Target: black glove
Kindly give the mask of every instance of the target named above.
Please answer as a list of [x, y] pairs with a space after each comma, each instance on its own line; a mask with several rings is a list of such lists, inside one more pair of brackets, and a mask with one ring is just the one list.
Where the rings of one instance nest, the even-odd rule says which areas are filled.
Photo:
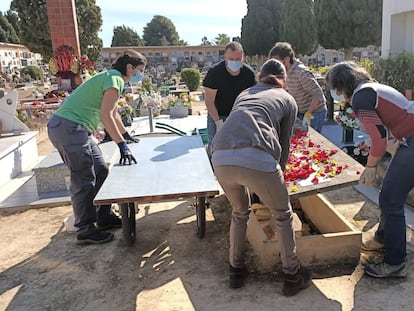
[[[128, 147], [126, 142], [124, 141], [117, 144], [120, 150], [121, 157], [119, 163], [120, 165], [124, 165], [126, 164], [131, 165], [131, 160], [137, 164], [137, 162], [131, 151]], [[128, 160], [128, 164], [127, 162]]]
[[126, 141], [126, 143], [138, 143], [139, 141], [139, 139], [137, 138], [132, 137], [128, 132], [129, 131], [125, 132], [126, 133], [122, 134], [123, 137]]

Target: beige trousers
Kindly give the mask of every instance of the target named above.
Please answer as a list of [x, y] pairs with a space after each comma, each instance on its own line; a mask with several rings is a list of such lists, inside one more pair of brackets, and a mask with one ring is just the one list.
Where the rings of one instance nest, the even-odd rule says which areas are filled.
[[274, 172], [263, 172], [238, 166], [225, 165], [214, 167], [215, 174], [227, 197], [233, 208], [230, 229], [230, 256], [229, 261], [232, 266], [236, 268], [240, 268], [244, 266], [246, 232], [249, 214], [250, 200], [249, 192], [257, 194], [265, 206], [270, 208], [276, 223], [276, 230], [280, 243], [280, 254], [283, 272], [288, 274], [292, 274], [296, 273], [299, 267], [299, 261], [296, 254], [296, 245], [293, 227], [293, 214], [286, 186], [284, 185], [283, 173], [280, 169]]

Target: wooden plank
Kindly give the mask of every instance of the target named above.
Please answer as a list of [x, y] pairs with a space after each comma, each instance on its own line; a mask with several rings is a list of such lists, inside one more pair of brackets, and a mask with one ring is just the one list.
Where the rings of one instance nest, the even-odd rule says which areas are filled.
[[132, 202], [148, 202], [186, 198], [197, 196], [208, 196], [220, 193], [203, 143], [200, 135], [190, 136], [148, 137], [141, 138], [139, 143], [129, 145], [138, 163], [137, 164], [122, 166], [116, 163], [111, 170], [105, 182], [95, 198], [95, 204], [121, 203]]
[[311, 128], [309, 128], [309, 132], [310, 138], [315, 144], [320, 146], [325, 149], [334, 149], [339, 151], [336, 154], [331, 156], [331, 159], [336, 161], [340, 166], [348, 166], [348, 168], [342, 170], [341, 174], [335, 176], [328, 181], [324, 181], [314, 185], [300, 186], [298, 187], [298, 191], [294, 192], [292, 190], [292, 182], [288, 187], [289, 194], [291, 198], [298, 198], [328, 191], [340, 188], [357, 184], [360, 177], [360, 172], [362, 172], [365, 167], [355, 160], [323, 136]]
[[320, 195], [313, 195], [300, 198], [299, 201], [301, 205], [301, 208], [310, 220], [322, 234], [327, 233], [335, 233], [345, 231], [352, 231], [353, 229], [351, 225], [341, 214], [336, 211], [330, 202], [326, 200], [323, 196], [319, 194]]

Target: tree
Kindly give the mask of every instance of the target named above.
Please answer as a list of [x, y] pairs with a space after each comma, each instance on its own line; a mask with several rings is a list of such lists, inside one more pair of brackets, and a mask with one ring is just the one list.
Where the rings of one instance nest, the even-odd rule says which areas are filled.
[[45, 0], [32, 1], [22, 0], [13, 0], [10, 6], [10, 10], [18, 15], [20, 31], [20, 42], [29, 48], [33, 52], [39, 53], [46, 59], [52, 56], [51, 40], [47, 14], [46, 4]]
[[143, 42], [139, 36], [136, 31], [129, 27], [124, 25], [115, 27], [114, 26], [111, 47], [126, 46], [142, 46]]
[[103, 22], [100, 7], [96, 5], [96, 0], [75, 0], [76, 12], [78, 27], [79, 38], [81, 54], [83, 55], [87, 55], [93, 62], [97, 60], [100, 55], [100, 52], [103, 46], [103, 41], [98, 35], [101, 28]]
[[35, 80], [40, 78], [42, 76], [42, 72], [40, 68], [35, 66], [29, 66], [22, 68], [20, 73], [23, 78], [25, 75], [29, 75], [31, 79]]
[[314, 4], [313, 0], [284, 0], [282, 3], [282, 15], [280, 31], [280, 41], [285, 41], [290, 42], [296, 53], [304, 55], [311, 55], [316, 49], [318, 45], [314, 11]]
[[163, 46], [182, 45], [180, 43], [179, 36], [176, 30], [174, 25], [171, 20], [163, 16], [155, 15], [151, 21], [144, 27], [143, 32], [143, 38], [146, 46]]
[[3, 15], [0, 11], [0, 42], [10, 43], [14, 43], [16, 44], [20, 43], [20, 40], [16, 33], [16, 32], [12, 25], [8, 20], [5, 15]]
[[201, 75], [200, 71], [196, 68], [183, 68], [180, 74], [182, 79], [190, 91], [196, 91], [200, 85], [201, 81]]
[[[12, 0], [10, 8], [10, 14], [17, 14], [18, 18], [18, 23], [20, 30], [19, 34], [21, 43], [27, 46], [33, 52], [40, 53], [44, 59], [48, 59], [52, 57], [53, 53], [47, 14], [46, 0]], [[94, 61], [99, 57], [101, 49], [103, 45], [102, 41], [97, 35], [102, 25], [102, 18], [100, 9], [96, 4], [95, 0], [75, 0], [81, 54], [87, 54], [90, 59]]]
[[281, 17], [280, 13], [282, 5], [282, 0], [247, 0], [247, 14], [242, 18], [241, 38], [241, 42], [244, 48], [245, 53], [250, 56], [257, 55], [267, 55], [269, 51], [276, 41], [278, 41], [279, 35]]
[[201, 45], [211, 45], [211, 43], [205, 35], [204, 37], [202, 37], [201, 41], [202, 41]]
[[16, 33], [17, 37], [19, 37], [19, 44], [20, 42], [20, 28], [17, 14], [13, 12], [10, 10], [8, 10], [5, 15], [5, 16], [9, 22], [12, 26]]
[[354, 0], [349, 0], [345, 1], [339, 0], [315, 0], [315, 15], [318, 28], [317, 34], [319, 43], [325, 48], [330, 49], [339, 49], [344, 48], [345, 52], [345, 59], [352, 59], [352, 51], [354, 47], [364, 47], [370, 45], [380, 45], [382, 32], [382, 0], [368, 0], [364, 1]]
[[229, 43], [230, 42], [230, 38], [227, 34], [221, 33], [219, 33], [215, 39], [215, 44], [218, 45], [225, 45]]

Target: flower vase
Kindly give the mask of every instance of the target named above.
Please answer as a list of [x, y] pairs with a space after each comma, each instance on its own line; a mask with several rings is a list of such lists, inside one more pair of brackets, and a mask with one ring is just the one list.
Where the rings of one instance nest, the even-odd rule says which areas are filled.
[[170, 117], [176, 118], [180, 118], [188, 116], [188, 107], [187, 107], [182, 104], [177, 104], [175, 105], [170, 107]]
[[124, 126], [128, 127], [132, 125], [133, 118], [132, 117], [129, 113], [128, 115], [122, 116], [122, 121]]
[[354, 135], [354, 130], [350, 128], [344, 127], [342, 129], [342, 139], [343, 143], [353, 143]]
[[160, 116], [160, 111], [161, 110], [157, 109], [153, 111], [153, 116], [156, 117]]

